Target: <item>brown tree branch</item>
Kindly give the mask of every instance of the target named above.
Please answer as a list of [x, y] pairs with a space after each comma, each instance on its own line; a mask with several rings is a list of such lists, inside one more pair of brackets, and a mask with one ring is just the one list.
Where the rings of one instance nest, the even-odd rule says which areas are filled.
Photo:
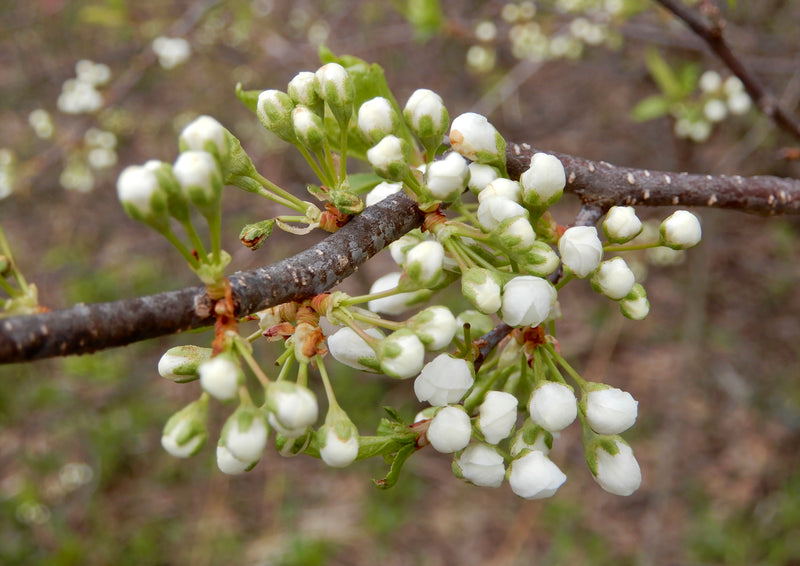
[[[0, 363], [11, 363], [64, 355], [81, 354], [211, 325], [213, 320], [204, 287], [199, 286], [143, 297], [90, 305], [81, 304], [67, 309], [35, 315], [10, 317], [0, 320]], [[622, 167], [549, 151], [563, 162], [567, 176], [566, 191], [579, 196], [584, 205], [575, 223], [592, 226], [613, 205], [680, 206], [711, 206], [758, 214], [800, 214], [800, 181], [766, 176], [744, 178], [652, 171]], [[234, 273], [230, 278], [236, 315], [240, 317], [284, 302], [304, 299], [329, 290], [353, 273], [359, 266], [392, 241], [422, 224], [423, 216], [412, 201], [402, 194], [397, 194], [369, 208], [322, 242], [296, 255], [274, 264], [251, 271]], [[526, 169], [535, 150], [528, 145], [508, 144], [507, 160], [510, 175], [516, 179]]]
[[722, 61], [742, 82], [747, 92], [764, 114], [768, 116], [782, 129], [792, 134], [795, 138], [800, 139], [800, 121], [780, 105], [777, 98], [755, 74], [731, 49], [724, 36], [724, 22], [719, 15], [717, 8], [712, 4], [704, 1], [705, 10], [713, 18], [708, 18], [692, 10], [679, 0], [654, 0], [681, 20], [699, 37], [707, 43], [710, 48]]

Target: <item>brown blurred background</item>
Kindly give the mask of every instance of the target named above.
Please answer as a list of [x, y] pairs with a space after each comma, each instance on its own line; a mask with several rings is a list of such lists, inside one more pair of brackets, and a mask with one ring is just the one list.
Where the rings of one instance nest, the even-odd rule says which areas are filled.
[[[578, 282], [559, 294], [564, 316], [558, 333], [565, 353], [586, 378], [629, 390], [640, 402], [640, 420], [627, 435], [643, 468], [643, 488], [627, 499], [606, 494], [592, 481], [575, 426], [560, 437], [551, 456], [569, 478], [553, 499], [528, 502], [515, 497], [505, 485], [497, 490], [467, 486], [451, 476], [449, 458], [425, 449], [411, 458], [397, 487], [384, 493], [370, 484], [387, 471], [379, 460], [333, 471], [311, 458], [284, 459], [270, 452], [251, 474], [229, 478], [217, 471], [211, 446], [187, 462], [171, 458], [159, 447], [161, 428], [168, 417], [197, 394], [196, 384], [179, 386], [159, 378], [155, 369], [160, 354], [173, 344], [209, 342], [208, 333], [162, 339], [83, 357], [0, 367], [0, 564], [524, 565], [531, 564], [800, 564], [800, 316], [798, 219], [755, 217], [736, 212], [696, 210], [703, 222], [704, 242], [674, 265], [656, 265], [644, 254], [628, 257], [645, 268], [651, 315], [641, 323], [623, 319], [614, 305]], [[780, 149], [796, 143], [754, 111], [716, 124], [704, 144], [675, 138], [670, 118], [635, 122], [630, 109], [658, 91], [644, 64], [644, 48], [652, 45], [676, 69], [688, 63], [729, 75], [682, 26], [646, 3], [629, 1], [443, 2], [438, 16], [429, 2], [233, 0], [229, 2], [77, 1], [4, 2], [0, 10], [0, 167], [14, 178], [14, 193], [0, 202], [0, 220], [26, 276], [38, 285], [42, 304], [55, 308], [179, 288], [195, 281], [160, 237], [124, 216], [115, 196], [115, 177], [123, 166], [153, 158], [174, 160], [180, 128], [198, 114], [212, 114], [238, 136], [264, 175], [299, 193], [312, 179], [299, 154], [267, 134], [234, 94], [234, 86], [283, 89], [296, 72], [316, 69], [318, 44], [381, 64], [401, 105], [415, 88], [433, 88], [443, 97], [452, 117], [469, 110], [485, 113], [507, 139], [626, 166], [723, 174], [798, 176], [798, 166], [776, 158]], [[777, 0], [739, 1], [727, 13], [731, 42], [791, 109], [798, 110], [800, 3]], [[419, 409], [408, 384], [340, 371], [335, 376], [342, 403], [366, 434], [373, 432], [384, 404], [396, 405], [408, 419]], [[278, 260], [316, 240], [279, 234], [255, 254], [235, 242], [241, 225], [275, 215], [274, 209], [232, 189], [225, 194], [224, 238], [238, 270]], [[107, 65], [111, 79], [98, 87], [103, 108], [84, 114], [65, 114], [57, 103], [82, 58]], [[579, 41], [579, 58], [539, 58], [541, 40], [567, 34], [581, 17], [602, 31], [596, 42]], [[158, 36], [183, 37], [191, 48], [190, 58], [170, 69], [159, 63], [151, 44]], [[388, 268], [388, 260], [378, 257], [345, 285], [355, 291]], [[570, 224], [578, 204], [567, 196], [554, 212], [560, 223]], [[659, 220], [671, 211], [641, 209], [640, 216]], [[229, 409], [214, 407], [212, 432]]]

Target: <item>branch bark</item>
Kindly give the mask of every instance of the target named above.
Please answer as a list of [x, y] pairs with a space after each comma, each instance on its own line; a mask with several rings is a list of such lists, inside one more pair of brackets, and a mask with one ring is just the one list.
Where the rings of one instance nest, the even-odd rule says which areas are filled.
[[[70, 308], [36, 315], [9, 317], [0, 321], [0, 363], [11, 363], [64, 355], [81, 354], [211, 325], [214, 321], [204, 287], [198, 286], [149, 296], [91, 305], [80, 304]], [[613, 205], [680, 206], [708, 206], [758, 214], [800, 214], [800, 181], [766, 176], [743, 178], [641, 170], [597, 162], [561, 153], [550, 152], [562, 161], [567, 175], [566, 192], [576, 194], [584, 204], [576, 223], [592, 226]], [[411, 200], [399, 193], [369, 208], [322, 242], [296, 255], [268, 266], [230, 276], [236, 316], [241, 317], [284, 302], [305, 299], [330, 290], [351, 274], [364, 262], [393, 241], [422, 224], [423, 216]], [[513, 179], [529, 167], [530, 157], [537, 151], [528, 144], [508, 144], [508, 170]]]

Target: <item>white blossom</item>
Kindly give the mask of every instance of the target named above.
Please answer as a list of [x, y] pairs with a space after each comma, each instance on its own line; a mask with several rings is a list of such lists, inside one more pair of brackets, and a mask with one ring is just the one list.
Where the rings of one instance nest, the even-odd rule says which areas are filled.
[[201, 364], [198, 368], [198, 372], [202, 389], [220, 401], [226, 401], [234, 399], [238, 394], [239, 386], [243, 383], [244, 377], [240, 366], [226, 355], [218, 355]]
[[366, 101], [360, 106], [357, 115], [357, 126], [366, 139], [373, 143], [377, 142], [386, 135], [392, 133], [394, 126], [394, 110], [390, 102], [385, 98], [379, 96]]
[[503, 286], [501, 317], [506, 324], [517, 327], [524, 326], [537, 326], [548, 319], [557, 298], [557, 294], [553, 285], [545, 279], [533, 276], [517, 276]]
[[442, 406], [459, 402], [474, 383], [474, 377], [469, 363], [464, 359], [452, 357], [448, 354], [440, 354], [424, 366], [414, 382], [414, 392], [420, 402], [427, 402], [435, 406]]
[[381, 139], [378, 143], [367, 151], [367, 159], [370, 164], [380, 176], [393, 181], [401, 181], [408, 171], [408, 166], [404, 151], [403, 141], [395, 135], [387, 135]]
[[546, 455], [539, 451], [532, 451], [513, 461], [510, 466], [509, 483], [513, 492], [520, 497], [527, 499], [539, 499], [551, 497], [566, 480], [566, 476]]
[[449, 115], [440, 96], [436, 93], [427, 89], [416, 89], [409, 98], [403, 110], [403, 115], [411, 130], [424, 142], [430, 139], [438, 145], [447, 129], [449, 122]]
[[486, 487], [498, 487], [502, 484], [505, 474], [505, 469], [503, 456], [490, 446], [482, 443], [474, 443], [467, 446], [454, 462], [462, 478], [477, 486]]
[[517, 407], [518, 403], [516, 397], [510, 393], [498, 391], [489, 391], [479, 407], [478, 426], [486, 441], [490, 444], [496, 444], [510, 435], [517, 419]]
[[642, 478], [639, 465], [629, 445], [619, 439], [614, 439], [618, 451], [614, 456], [598, 445], [595, 453], [596, 461], [596, 473], [594, 477], [601, 488], [610, 493], [622, 496], [628, 496], [632, 494], [640, 487]]
[[472, 161], [477, 161], [483, 163], [490, 163], [504, 157], [505, 147], [505, 142], [495, 128], [484, 116], [469, 112], [456, 117], [453, 121], [450, 130], [450, 140], [452, 148], [459, 153]]
[[599, 267], [592, 276], [591, 283], [594, 289], [612, 300], [620, 300], [626, 297], [632, 289], [635, 282], [635, 275], [622, 257], [615, 257], [601, 263]]
[[519, 216], [523, 216], [527, 217], [527, 210], [518, 203], [507, 198], [497, 196], [483, 199], [480, 203], [477, 210], [477, 216], [480, 223], [486, 230], [493, 230], [504, 220]]
[[608, 435], [613, 435], [621, 433], [628, 429], [635, 423], [638, 413], [638, 403], [631, 394], [618, 388], [606, 387], [589, 391], [586, 397], [586, 417], [591, 428], [599, 434]]
[[613, 206], [608, 212], [603, 223], [603, 230], [606, 237], [609, 241], [616, 243], [623, 243], [629, 241], [642, 232], [643, 226], [642, 222], [637, 216], [633, 207], [627, 206]]
[[447, 202], [452, 202], [462, 193], [466, 186], [469, 173], [468, 162], [459, 154], [455, 152], [450, 152], [443, 159], [435, 161], [428, 166], [426, 180], [426, 186], [435, 199]]
[[173, 166], [173, 172], [185, 195], [193, 202], [200, 204], [208, 204], [218, 198], [221, 192], [222, 186], [221, 172], [218, 164], [211, 153], [204, 151], [198, 151], [190, 150], [180, 153]]
[[144, 166], [138, 165], [132, 165], [126, 167], [121, 173], [117, 181], [117, 193], [119, 199], [126, 209], [130, 207], [143, 217], [147, 217], [154, 213], [154, 198], [163, 200], [165, 197], [157, 195], [162, 191], [155, 173]]
[[534, 422], [546, 430], [552, 432], [559, 432], [571, 424], [577, 416], [577, 401], [575, 395], [569, 387], [561, 383], [553, 382], [546, 382], [535, 389], [531, 396], [528, 407], [531, 418]]
[[523, 200], [528, 206], [545, 207], [554, 204], [561, 196], [566, 185], [566, 177], [563, 165], [559, 159], [552, 155], [543, 153], [535, 153], [531, 159], [529, 168], [520, 176], [520, 182], [522, 186]]
[[460, 405], [449, 405], [438, 411], [428, 426], [427, 437], [433, 448], [442, 453], [452, 453], [464, 449], [469, 443], [471, 435], [470, 417]]
[[160, 36], [154, 39], [152, 43], [152, 48], [158, 58], [160, 67], [168, 70], [176, 67], [187, 61], [191, 54], [191, 47], [188, 41], [183, 38], [172, 38]]
[[490, 314], [497, 312], [500, 308], [502, 304], [501, 293], [501, 283], [498, 277], [488, 270], [481, 268], [469, 268], [462, 276], [461, 280], [462, 286], [462, 293], [481, 313]]
[[578, 278], [585, 278], [599, 266], [603, 252], [602, 244], [598, 237], [596, 228], [592, 226], [575, 226], [567, 229], [559, 239], [558, 246], [563, 262]]
[[458, 329], [458, 325], [450, 309], [441, 305], [436, 305], [427, 308], [410, 318], [406, 324], [417, 336], [422, 341], [427, 351], [435, 351], [440, 350], [450, 345]]
[[410, 378], [418, 374], [423, 367], [425, 350], [424, 346], [417, 336], [407, 327], [394, 332], [381, 341], [378, 346], [377, 356], [380, 363], [380, 369], [389, 376], [400, 379]]
[[685, 249], [690, 248], [696, 245], [700, 242], [702, 235], [702, 230], [698, 218], [690, 212], [685, 210], [678, 210], [664, 220], [661, 224], [659, 229], [664, 245], [673, 249]]

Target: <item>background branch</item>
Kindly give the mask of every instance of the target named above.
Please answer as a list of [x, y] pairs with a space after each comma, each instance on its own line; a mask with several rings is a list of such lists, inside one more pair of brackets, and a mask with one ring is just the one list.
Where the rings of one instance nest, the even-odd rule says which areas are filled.
[[[10, 317], [0, 321], [0, 363], [11, 363], [64, 355], [81, 354], [211, 325], [214, 321], [204, 286], [198, 286], [149, 296], [91, 305], [80, 304], [71, 308], [34, 315]], [[567, 176], [566, 191], [578, 195], [584, 204], [576, 223], [592, 226], [613, 205], [680, 206], [709, 206], [759, 214], [800, 214], [800, 181], [768, 176], [751, 177], [698, 175], [627, 168], [549, 151], [563, 162]], [[411, 200], [399, 193], [367, 209], [325, 240], [299, 254], [262, 268], [233, 274], [230, 278], [237, 316], [241, 317], [285, 302], [305, 299], [330, 290], [355, 271], [357, 267], [393, 241], [422, 224], [423, 216]], [[528, 144], [508, 144], [508, 173], [515, 179], [529, 166], [530, 158], [537, 151]]]

